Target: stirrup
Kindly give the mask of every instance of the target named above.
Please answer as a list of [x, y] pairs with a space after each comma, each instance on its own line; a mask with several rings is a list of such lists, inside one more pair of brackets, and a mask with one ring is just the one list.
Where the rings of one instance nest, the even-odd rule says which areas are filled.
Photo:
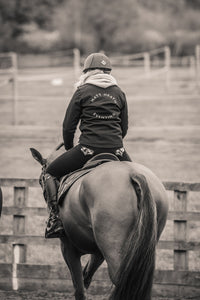
[[53, 238], [59, 238], [65, 235], [64, 229], [61, 227], [58, 228], [53, 230], [49, 230], [48, 232], [47, 228], [45, 232], [45, 237], [46, 239]]
[[47, 226], [45, 232], [45, 238], [58, 238], [64, 235], [65, 234], [63, 226], [61, 220], [59, 218], [53, 217], [52, 219], [51, 215], [47, 222]]

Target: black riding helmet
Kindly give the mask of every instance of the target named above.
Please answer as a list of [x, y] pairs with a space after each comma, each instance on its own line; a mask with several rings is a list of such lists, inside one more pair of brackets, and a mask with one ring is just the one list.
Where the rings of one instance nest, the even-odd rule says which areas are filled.
[[105, 54], [101, 53], [91, 53], [86, 59], [84, 63], [83, 71], [85, 74], [88, 70], [97, 69], [101, 69], [105, 70], [110, 71], [112, 70], [111, 63], [109, 59]]

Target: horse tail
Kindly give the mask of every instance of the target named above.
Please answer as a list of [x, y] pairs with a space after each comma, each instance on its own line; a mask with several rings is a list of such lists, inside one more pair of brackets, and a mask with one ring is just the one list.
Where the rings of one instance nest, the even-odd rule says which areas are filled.
[[137, 218], [130, 227], [123, 251], [121, 264], [117, 274], [117, 280], [115, 288], [111, 296], [110, 300], [128, 300], [132, 299], [137, 300], [147, 300], [151, 299], [151, 293], [153, 282], [153, 278], [155, 266], [155, 251], [157, 240], [157, 217], [155, 201], [152, 197], [146, 178], [140, 174], [131, 174], [131, 180], [137, 196], [137, 200], [138, 214]]

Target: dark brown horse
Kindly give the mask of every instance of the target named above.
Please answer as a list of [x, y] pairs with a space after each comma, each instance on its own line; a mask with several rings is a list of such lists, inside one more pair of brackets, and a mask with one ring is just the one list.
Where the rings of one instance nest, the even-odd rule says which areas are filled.
[[[70, 270], [75, 292], [75, 300], [87, 300], [85, 291], [89, 286], [95, 272], [105, 259], [107, 263], [110, 278], [115, 287], [110, 298], [116, 300], [147, 300], [151, 299], [151, 294], [155, 264], [155, 250], [157, 242], [165, 226], [168, 210], [168, 205], [166, 192], [162, 183], [149, 169], [140, 164], [127, 162], [112, 161], [102, 164], [89, 173], [77, 180], [70, 189], [59, 208], [60, 213], [60, 217], [63, 223], [66, 234], [61, 240], [61, 247], [63, 256]], [[33, 156], [43, 167], [43, 172], [52, 159], [44, 159], [40, 153], [35, 149], [31, 149]], [[82, 271], [80, 259], [83, 254], [91, 254], [90, 259]]]

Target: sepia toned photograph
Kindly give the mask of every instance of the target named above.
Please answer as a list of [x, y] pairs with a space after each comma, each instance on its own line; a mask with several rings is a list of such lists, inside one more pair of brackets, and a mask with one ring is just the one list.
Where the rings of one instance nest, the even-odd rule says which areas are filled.
[[0, 300], [200, 300], [200, 0], [0, 0]]

